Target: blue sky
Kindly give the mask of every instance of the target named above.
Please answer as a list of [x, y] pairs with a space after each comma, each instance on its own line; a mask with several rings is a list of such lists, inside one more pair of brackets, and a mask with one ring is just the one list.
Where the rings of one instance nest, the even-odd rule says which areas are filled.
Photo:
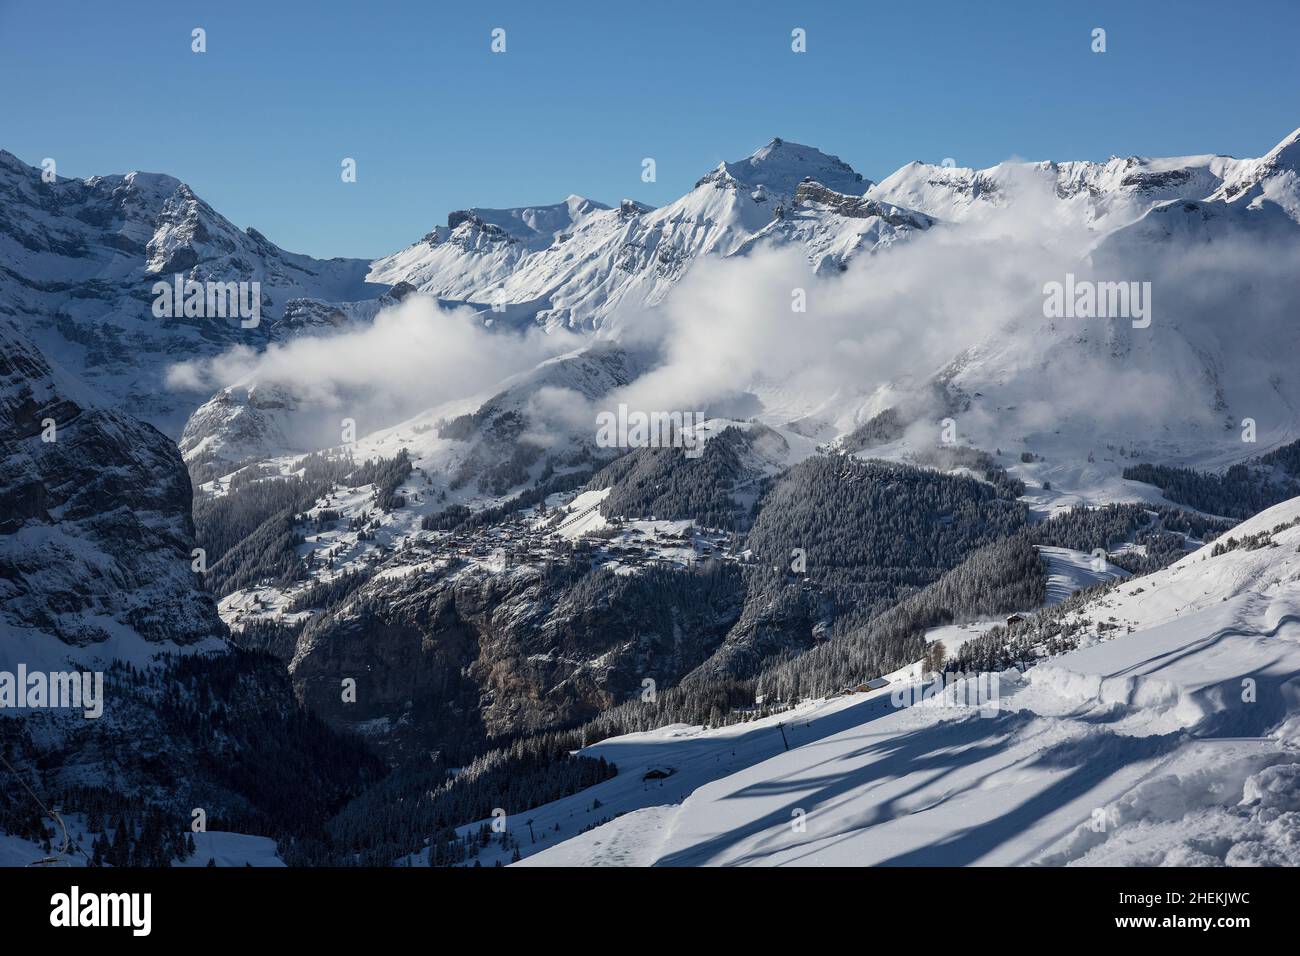
[[[1065, 159], [1214, 152], [1258, 156], [1300, 124], [1300, 2], [1264, 0], [1235, 13], [1218, 2], [1099, 2], [935, 0], [927, 3], [861, 2], [468, 2], [154, 2], [150, 0], [46, 4], [0, 0], [0, 145], [33, 165], [54, 156], [60, 175], [83, 176], [141, 169], [177, 175], [240, 227], [253, 225], [286, 249], [320, 255], [383, 255], [416, 240], [455, 208], [549, 203], [576, 192], [610, 204], [628, 196], [657, 205], [679, 196], [720, 160], [741, 158], [775, 136], [820, 147], [876, 181], [912, 159], [985, 167], [1007, 158]], [[358, 160], [358, 182], [344, 185], [338, 176], [343, 156]], [[207, 30], [208, 52], [192, 54], [190, 34], [197, 25]], [[507, 53], [490, 53], [490, 30], [506, 29]], [[1107, 29], [1107, 53], [1090, 52], [1092, 28]], [[808, 52], [791, 53], [790, 31], [805, 28]], [[658, 182], [641, 182], [641, 159], [656, 159]]]

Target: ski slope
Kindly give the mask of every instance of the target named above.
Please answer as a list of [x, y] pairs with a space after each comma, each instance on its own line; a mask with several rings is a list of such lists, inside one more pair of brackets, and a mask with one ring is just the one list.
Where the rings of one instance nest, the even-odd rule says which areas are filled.
[[[620, 775], [592, 789], [528, 813], [536, 823], [580, 824], [594, 797], [603, 805], [588, 817], [623, 815], [575, 837], [524, 843], [522, 865], [1231, 865], [1300, 864], [1300, 499], [1293, 499], [1246, 521], [1222, 540], [1260, 539], [1217, 555], [1210, 544], [1159, 573], [1123, 582], [1074, 613], [1081, 620], [1115, 625], [1108, 640], [1095, 628], [1075, 650], [1025, 671], [1000, 674], [1000, 705], [992, 716], [971, 706], [896, 706], [890, 688], [807, 705], [785, 720], [790, 749], [784, 750], [775, 718], [718, 730], [678, 727], [607, 740], [583, 752], [617, 761]], [[651, 766], [675, 767], [674, 774], [658, 782], [641, 780]]]

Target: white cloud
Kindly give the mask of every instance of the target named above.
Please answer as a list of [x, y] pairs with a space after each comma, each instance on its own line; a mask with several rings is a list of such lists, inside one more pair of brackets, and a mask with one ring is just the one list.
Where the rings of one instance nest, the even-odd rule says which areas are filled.
[[420, 411], [451, 400], [487, 393], [505, 378], [528, 369], [548, 356], [573, 349], [579, 341], [569, 333], [529, 330], [521, 333], [488, 331], [470, 308], [444, 309], [433, 298], [412, 295], [398, 305], [380, 312], [372, 324], [327, 335], [298, 337], [284, 344], [271, 344], [262, 354], [240, 346], [212, 359], [182, 363], [168, 370], [170, 388], [217, 390], [231, 384], [281, 384], [295, 396], [302, 410], [343, 410], [374, 428], [395, 424]]

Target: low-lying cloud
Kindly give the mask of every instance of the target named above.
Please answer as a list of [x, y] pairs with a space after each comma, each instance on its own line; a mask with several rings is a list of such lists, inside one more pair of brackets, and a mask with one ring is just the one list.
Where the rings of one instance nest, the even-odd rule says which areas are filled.
[[1083, 229], [1066, 230], [1057, 225], [1049, 232], [1020, 206], [976, 222], [937, 226], [877, 254], [859, 253], [840, 274], [814, 278], [802, 248], [761, 248], [744, 257], [698, 262], [661, 308], [622, 323], [632, 338], [662, 341], [665, 362], [615, 398], [645, 408], [710, 408], [734, 402], [736, 394], [755, 388], [767, 401], [797, 394], [809, 400], [866, 396], [887, 383], [913, 383], [929, 378], [959, 353], [1019, 319], [1033, 318], [1040, 308], [1042, 282], [1079, 257], [1089, 237]]
[[238, 384], [276, 384], [292, 394], [300, 410], [340, 410], [357, 419], [363, 433], [397, 423], [421, 411], [452, 401], [489, 393], [494, 386], [546, 358], [579, 346], [581, 341], [568, 332], [530, 329], [519, 333], [489, 330], [471, 308], [444, 309], [431, 297], [415, 295], [379, 313], [372, 323], [332, 334], [297, 337], [284, 344], [274, 343], [261, 353], [242, 346], [211, 359], [181, 363], [168, 370], [169, 388], [211, 391]]

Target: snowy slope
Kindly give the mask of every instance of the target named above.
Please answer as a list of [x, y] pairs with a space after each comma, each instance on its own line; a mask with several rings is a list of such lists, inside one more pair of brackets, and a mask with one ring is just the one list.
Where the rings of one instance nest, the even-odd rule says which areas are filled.
[[1049, 605], [1059, 603], [1074, 592], [1087, 589], [1120, 578], [1128, 577], [1129, 573], [1102, 558], [1097, 558], [1077, 550], [1055, 547], [1039, 547], [1039, 553], [1047, 568], [1046, 599]]
[[756, 247], [792, 245], [804, 248], [816, 274], [825, 275], [845, 268], [856, 254], [884, 249], [932, 226], [935, 221], [928, 216], [886, 202], [838, 191], [812, 180], [799, 183], [794, 189], [792, 201], [782, 206], [778, 215], [744, 242], [736, 251], [741, 255]]
[[[1046, 606], [1057, 605], [1073, 593], [1130, 576], [1128, 572], [1104, 559], [1095, 558], [1087, 553], [1067, 548], [1039, 546], [1038, 551], [1046, 569]], [[926, 630], [925, 639], [928, 644], [942, 642], [946, 658], [951, 658], [967, 642], [988, 633], [994, 627], [1004, 623], [1006, 615], [940, 626]], [[1035, 608], [1024, 608], [1019, 612], [1024, 615], [1032, 614]]]
[[[211, 860], [216, 867], [285, 867], [284, 863], [278, 855], [276, 842], [266, 837], [219, 831], [192, 833], [195, 843], [195, 853], [189, 859], [172, 864], [184, 868], [206, 867]], [[47, 853], [38, 843], [13, 835], [0, 834], [0, 868], [31, 866], [42, 860], [55, 859], [57, 866], [82, 867], [87, 865], [86, 858], [72, 848], [65, 854], [54, 853], [59, 847], [57, 837], [51, 853]], [[78, 841], [84, 851], [89, 842], [81, 831]], [[79, 833], [68, 820], [72, 833]]]
[[1231, 167], [1219, 189], [1209, 199], [1221, 199], [1246, 205], [1257, 205], [1262, 199], [1278, 204], [1294, 219], [1300, 222], [1300, 129], [1296, 129], [1263, 157], [1244, 161]]
[[450, 213], [447, 226], [437, 227], [415, 244], [372, 263], [371, 281], [394, 283], [404, 280], [423, 290], [451, 300], [475, 300], [490, 304], [495, 298], [493, 291], [516, 269], [525, 257], [567, 240], [578, 226], [596, 213], [609, 211], [604, 205], [573, 195], [563, 202], [547, 206], [506, 209], [473, 208]]
[[[1093, 621], [1113, 618], [1131, 631], [1001, 678], [1001, 709], [994, 717], [964, 705], [895, 707], [885, 690], [820, 706], [806, 728], [797, 717], [788, 753], [771, 741], [772, 729], [743, 725], [714, 732], [708, 752], [723, 771], [702, 787], [686, 776], [666, 800], [645, 799], [638, 810], [526, 859], [526, 865], [654, 864], [658, 865], [1069, 864], [1296, 864], [1300, 776], [1300, 509], [1299, 498], [1274, 507], [1236, 528], [1231, 538], [1255, 542], [1216, 555], [1210, 545], [1161, 572], [1120, 585], [1076, 612]], [[653, 734], [613, 739], [588, 750], [628, 761], [614, 782], [629, 790], [643, 764], [695, 765], [703, 734], [667, 727]], [[529, 813], [537, 820], [564, 819], [560, 802]], [[568, 800], [575, 820], [583, 801], [601, 794], [600, 786]], [[766, 745], [773, 756], [760, 762], [731, 755], [759, 751]], [[614, 811], [631, 807], [600, 799]]]
[[195, 855], [178, 865], [184, 867], [206, 867], [211, 860], [216, 867], [267, 867], [280, 868], [285, 866], [278, 853], [275, 841], [267, 837], [220, 831], [194, 833]]

